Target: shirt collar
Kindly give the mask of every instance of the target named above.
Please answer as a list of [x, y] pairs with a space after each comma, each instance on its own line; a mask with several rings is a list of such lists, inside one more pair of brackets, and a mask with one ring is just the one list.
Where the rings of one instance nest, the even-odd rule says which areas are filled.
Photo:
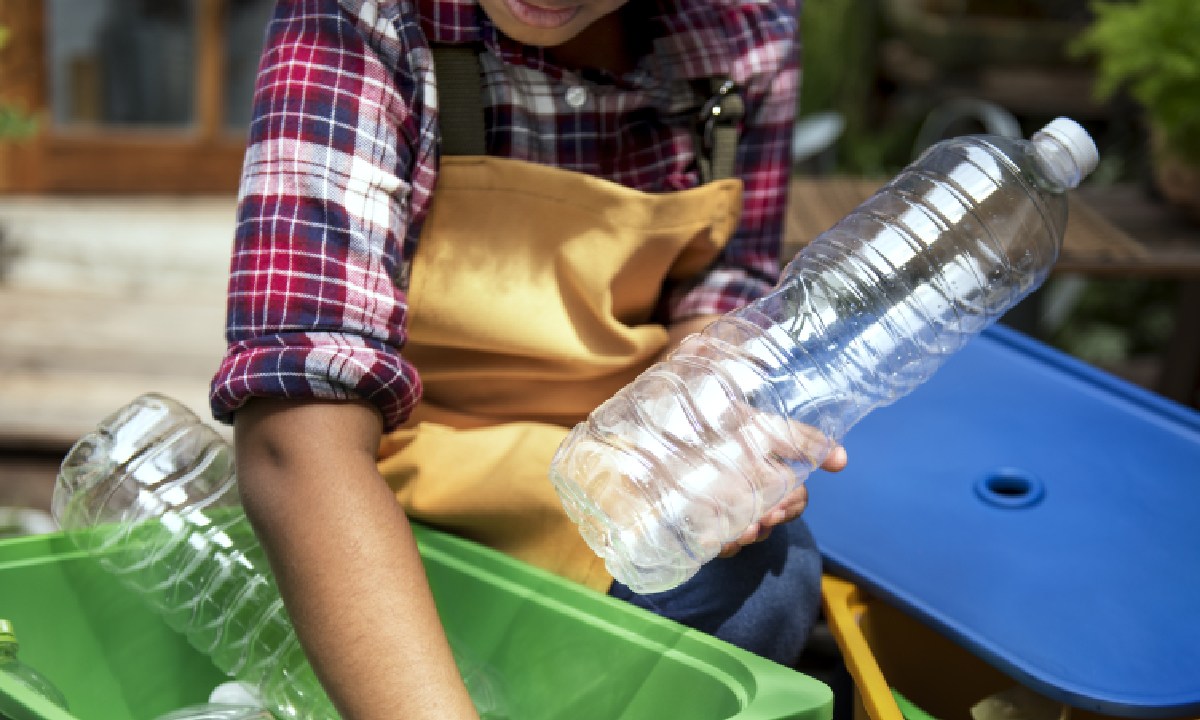
[[430, 43], [461, 44], [479, 42], [483, 40], [483, 24], [488, 21], [486, 15], [475, 0], [417, 0], [416, 4], [421, 28]]
[[727, 12], [727, 2], [698, 2], [694, 0], [659, 0], [660, 12], [654, 21], [659, 28], [655, 51], [660, 60], [670, 68], [671, 75], [688, 80], [728, 75], [732, 61]]

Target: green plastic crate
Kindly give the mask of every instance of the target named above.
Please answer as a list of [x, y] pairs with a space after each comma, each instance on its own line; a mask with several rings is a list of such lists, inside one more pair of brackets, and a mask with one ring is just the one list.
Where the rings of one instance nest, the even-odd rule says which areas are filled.
[[[419, 527], [416, 532], [441, 615], [456, 643], [493, 669], [502, 680], [513, 720], [612, 720], [642, 718], [657, 720], [830, 720], [833, 693], [819, 681], [462, 539]], [[149, 720], [172, 709], [205, 701], [211, 689], [227, 678], [146, 607], [139, 598], [59, 533], [0, 541], [0, 616], [12, 620], [22, 641], [21, 658], [47, 675], [67, 696], [72, 712], [65, 713], [0, 675], [0, 715], [16, 720]]]

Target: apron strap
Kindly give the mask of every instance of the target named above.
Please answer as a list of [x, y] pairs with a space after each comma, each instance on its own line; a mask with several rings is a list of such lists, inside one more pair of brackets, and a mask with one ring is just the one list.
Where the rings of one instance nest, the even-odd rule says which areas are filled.
[[[478, 48], [473, 45], [433, 45], [432, 50], [439, 91], [439, 118], [442, 154], [448, 156], [486, 155], [486, 129], [484, 119], [482, 68]], [[694, 130], [696, 153], [702, 184], [733, 177], [740, 123], [744, 116], [744, 103], [733, 82], [723, 76], [695, 82], [693, 86], [700, 106]]]
[[483, 71], [477, 48], [471, 45], [434, 45], [432, 50], [438, 87], [439, 119], [441, 142], [441, 154], [449, 156], [480, 156], [486, 154], [482, 75]]

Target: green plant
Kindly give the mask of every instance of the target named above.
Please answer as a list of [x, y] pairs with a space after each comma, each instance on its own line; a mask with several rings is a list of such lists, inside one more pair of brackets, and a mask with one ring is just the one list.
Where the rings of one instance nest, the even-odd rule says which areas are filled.
[[877, 0], [813, 0], [804, 3], [801, 17], [803, 76], [800, 91], [800, 115], [832, 110], [841, 115], [846, 126], [838, 144], [837, 172], [884, 177], [891, 175], [907, 162], [917, 122], [891, 122], [879, 127], [877, 108], [872, 106], [877, 47]]
[[[1115, 368], [1134, 358], [1161, 355], [1169, 342], [1175, 322], [1178, 292], [1177, 284], [1136, 279], [1091, 279], [1082, 282], [1068, 312], [1057, 327], [1046, 328], [1045, 340], [1075, 356], [1102, 367]], [[1047, 286], [1047, 300], [1062, 287], [1053, 282]]]
[[1161, 133], [1166, 148], [1190, 163], [1200, 165], [1200, 3], [1195, 0], [1097, 0], [1091, 5], [1096, 18], [1070, 48], [1075, 55], [1093, 55], [1097, 58], [1096, 93], [1105, 100], [1124, 88], [1143, 106], [1155, 130]]
[[[36, 128], [36, 122], [16, 109], [0, 101], [0, 138], [15, 138], [26, 137], [32, 134]], [[0, 51], [2, 51], [9, 41], [10, 33], [7, 28], [0, 26]]]

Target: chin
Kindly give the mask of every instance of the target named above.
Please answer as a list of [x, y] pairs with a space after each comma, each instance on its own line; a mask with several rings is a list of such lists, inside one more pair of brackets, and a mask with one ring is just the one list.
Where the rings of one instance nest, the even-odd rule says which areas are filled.
[[500, 31], [520, 44], [536, 47], [549, 48], [564, 44], [579, 34], [583, 28], [567, 31], [562, 29], [550, 30], [522, 27], [508, 28], [496, 22], [496, 24]]
[[[582, 2], [556, 10], [539, 10], [550, 6], [546, 0], [480, 0], [479, 4], [501, 32], [519, 43], [540, 47], [553, 47], [565, 43], [578, 35], [596, 20], [623, 4], [625, 0], [597, 0]], [[561, 12], [562, 17], [554, 18], [555, 12]]]

